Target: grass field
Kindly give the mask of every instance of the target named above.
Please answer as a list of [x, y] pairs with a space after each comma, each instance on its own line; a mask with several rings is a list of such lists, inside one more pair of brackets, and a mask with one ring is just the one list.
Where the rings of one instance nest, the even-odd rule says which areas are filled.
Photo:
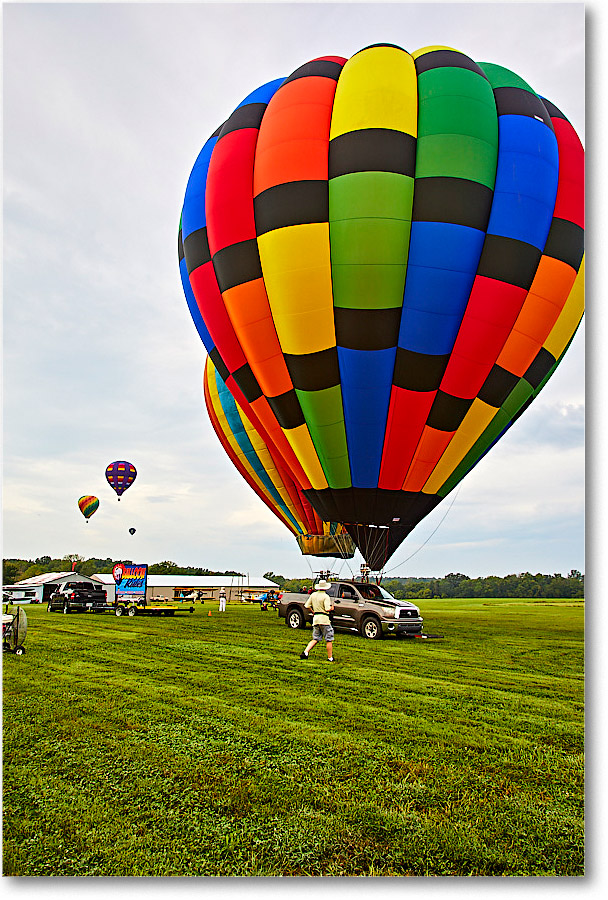
[[29, 627], [24, 657], [3, 653], [3, 740], [4, 874], [93, 876], [274, 875], [497, 875], [584, 875], [583, 810], [583, 601], [483, 600], [435, 600], [422, 603], [426, 632], [446, 635], [444, 641], [394, 640], [370, 642], [352, 634], [336, 634], [333, 666], [319, 645], [307, 662], [297, 658], [311, 631], [290, 631], [276, 615], [253, 606], [230, 604], [224, 616], [208, 605], [172, 618], [48, 614], [43, 606], [26, 606]]

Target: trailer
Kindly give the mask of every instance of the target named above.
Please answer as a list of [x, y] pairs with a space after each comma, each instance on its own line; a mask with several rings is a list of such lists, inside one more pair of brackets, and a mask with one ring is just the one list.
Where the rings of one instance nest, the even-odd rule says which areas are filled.
[[187, 610], [190, 614], [194, 612], [193, 604], [186, 608], [182, 604], [178, 607], [161, 604], [150, 605], [146, 601], [130, 602], [119, 601], [114, 604], [115, 615], [118, 617], [125, 615], [131, 617], [144, 615], [157, 616], [174, 616], [176, 612], [183, 612]]

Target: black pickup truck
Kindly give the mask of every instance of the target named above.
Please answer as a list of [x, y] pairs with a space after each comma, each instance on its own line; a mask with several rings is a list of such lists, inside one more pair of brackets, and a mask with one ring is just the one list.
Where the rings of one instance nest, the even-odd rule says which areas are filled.
[[98, 612], [113, 611], [113, 606], [108, 604], [106, 592], [102, 585], [74, 581], [64, 583], [50, 596], [47, 606], [48, 612], [60, 611], [66, 614], [72, 612]]

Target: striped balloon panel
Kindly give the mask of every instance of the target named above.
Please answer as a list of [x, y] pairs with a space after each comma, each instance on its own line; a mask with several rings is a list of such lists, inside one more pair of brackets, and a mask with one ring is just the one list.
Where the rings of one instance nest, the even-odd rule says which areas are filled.
[[545, 101], [545, 106], [550, 112], [557, 140], [560, 162], [557, 193], [549, 234], [532, 283], [513, 326], [496, 361], [454, 436], [441, 457], [424, 487], [424, 492], [446, 495], [488, 450], [535, 397], [555, 369], [579, 325], [584, 309], [584, 212], [582, 202], [584, 195], [584, 156], [582, 147], [571, 125], [553, 105]]
[[[210, 250], [207, 226], [207, 184], [211, 157], [220, 136], [241, 125], [258, 120], [269, 99], [283, 81], [280, 79], [262, 86], [247, 97], [237, 108], [230, 120], [209, 139], [201, 151], [189, 178], [182, 213], [182, 234], [178, 244], [183, 249], [185, 266], [191, 291], [196, 303], [196, 309], [191, 311], [194, 322], [212, 359], [238, 401], [249, 406], [254, 418], [261, 423], [267, 435], [283, 457], [293, 477], [306, 487], [310, 487], [310, 483], [292, 448], [287, 441], [270, 407], [246, 358], [223, 300]], [[199, 326], [199, 315], [203, 319], [209, 335], [209, 342], [205, 343], [204, 335]], [[187, 302], [190, 308], [189, 292], [185, 289]], [[220, 231], [225, 226], [220, 214]]]
[[291, 427], [294, 444], [315, 489], [346, 485], [350, 482], [341, 396], [337, 371], [328, 220], [328, 148], [332, 106], [337, 82], [344, 60], [318, 59], [300, 68], [289, 77], [274, 96], [261, 124], [253, 180], [256, 225], [261, 262], [278, 349], [286, 365], [293, 390], [283, 398], [290, 401], [290, 420], [284, 411], [284, 425]]
[[476, 423], [473, 419], [470, 433], [463, 431], [462, 443], [455, 446], [453, 459], [445, 459], [445, 469], [438, 466], [437, 481], [443, 483], [435, 490], [438, 496], [445, 497], [491, 448], [519, 417], [543, 388], [557, 367], [573, 338], [584, 311], [584, 257], [562, 312], [522, 379], [513, 379], [514, 385], [498, 410], [477, 398], [474, 403], [479, 405]]
[[180, 275], [182, 286], [189, 311], [200, 338], [208, 352], [212, 353], [215, 347], [214, 343], [200, 311], [190, 284], [183, 245], [183, 239], [182, 220], [180, 219], [178, 234], [178, 256]]
[[98, 498], [92, 495], [87, 495], [82, 497], [78, 501], [78, 506], [81, 512], [85, 517], [87, 519], [95, 513], [99, 506], [99, 502]]
[[516, 320], [535, 275], [548, 234], [557, 191], [558, 166], [557, 143], [549, 116], [540, 99], [529, 90], [521, 87], [500, 86], [494, 90], [499, 127], [499, 152], [495, 186], [489, 223], [477, 272], [448, 362], [404, 483], [404, 488], [415, 491], [421, 490], [462, 422], [474, 399], [491, 370]]
[[131, 486], [137, 474], [135, 467], [130, 463], [126, 461], [115, 461], [107, 466], [106, 471], [106, 478], [111, 487], [113, 488], [119, 497], [126, 490]]
[[[219, 367], [226, 369], [226, 377], [245, 371], [248, 367], [243, 351], [232, 327], [221, 297], [210, 253], [207, 232], [205, 203], [207, 179], [210, 159], [216, 144], [220, 130], [219, 128], [202, 148], [188, 180], [181, 218], [181, 234], [178, 238], [178, 253], [181, 247], [184, 256], [179, 268], [186, 269], [190, 290], [186, 292], [186, 299], [195, 325], [209, 353]], [[204, 323], [208, 340], [199, 325], [201, 319]], [[222, 348], [221, 358], [217, 349], [218, 341]], [[249, 389], [250, 396], [256, 389], [255, 385]]]
[[347, 443], [344, 459], [344, 477], [331, 487], [377, 488], [402, 306], [410, 237], [416, 146], [417, 112], [417, 87], [415, 66], [411, 57], [398, 48], [378, 45], [359, 52], [346, 63], [339, 79], [332, 112], [329, 151], [329, 206], [332, 283], [338, 366]]
[[206, 406], [215, 431], [228, 455], [240, 473], [266, 504], [294, 534], [320, 536], [326, 539], [302, 548], [302, 552], [317, 555], [351, 557], [354, 552], [354, 546], [343, 525], [333, 522], [323, 522], [300, 494], [284, 469], [277, 465], [271, 453], [232, 396], [208, 356], [204, 374], [204, 385]]
[[[181, 279], [188, 307], [196, 328], [209, 354], [214, 351], [215, 344], [189, 280], [192, 275], [199, 282], [210, 278], [212, 286], [215, 280], [212, 270], [207, 238], [205, 203], [205, 189], [209, 163], [217, 138], [217, 131], [204, 145], [198, 156], [188, 180], [178, 235], [178, 255]], [[207, 312], [208, 321], [212, 318], [212, 308], [210, 303]], [[244, 363], [244, 359], [237, 355], [237, 366]]]
[[[247, 437], [245, 429], [240, 419], [234, 434], [231, 423], [222, 404], [217, 385], [217, 373], [208, 357], [204, 379], [204, 391], [207, 410], [214, 429], [227, 454], [244, 479], [272, 511], [294, 534], [303, 533], [305, 529], [285, 502], [257, 456]], [[231, 418], [234, 425], [235, 419], [234, 414]]]
[[385, 434], [380, 487], [400, 491], [432, 407], [457, 336], [479, 264], [492, 203], [498, 153], [498, 131], [493, 90], [479, 66], [463, 54], [443, 47], [414, 54], [418, 83], [419, 106], [413, 220], [396, 363], [393, 375], [390, 418]]
[[270, 480], [281, 500], [304, 530], [315, 530], [315, 517], [309, 504], [303, 505], [300, 493], [287, 472], [280, 459], [266, 443], [262, 435], [249, 420], [244, 412], [236, 403], [217, 371], [215, 381], [221, 404], [232, 433], [244, 452], [251, 455], [251, 463], [262, 481]]
[[[582, 312], [583, 150], [567, 119], [517, 75], [500, 66], [476, 62], [453, 48], [428, 47], [411, 54], [393, 45], [375, 45], [348, 59], [325, 57], [306, 64], [268, 91], [260, 104], [244, 102], [216, 135], [204, 187], [210, 281], [208, 300], [191, 267], [184, 225], [183, 245], [190, 286], [213, 345], [212, 358], [234, 397], [236, 383], [279, 455], [320, 520], [345, 522], [361, 548], [369, 526], [390, 530], [373, 534], [373, 543], [389, 554], [513, 423], [549, 377], [572, 339]], [[238, 351], [244, 360], [240, 368], [228, 355]]]
[[[270, 309], [267, 290], [273, 275], [263, 271], [264, 235], [258, 238], [256, 228], [257, 221], [276, 214], [276, 200], [266, 203], [270, 186], [264, 178], [264, 161], [273, 154], [273, 123], [281, 114], [285, 91], [292, 96], [294, 89], [302, 91], [302, 83], [315, 78], [300, 71], [285, 80], [270, 100], [263, 116], [264, 128], [260, 127], [260, 118], [255, 119], [228, 121], [222, 130], [210, 167], [207, 194], [207, 205], [210, 222], [210, 247], [224, 301], [254, 374], [295, 454], [302, 464], [308, 480], [314, 488], [324, 488], [327, 482], [303, 415], [278, 337], [281, 331], [280, 316]], [[283, 172], [298, 164], [298, 152], [291, 147], [288, 134], [281, 149]], [[318, 61], [316, 68], [337, 65], [330, 61]], [[260, 160], [259, 171], [254, 172], [254, 160]], [[223, 176], [230, 172], [229, 185]]]
[[[230, 410], [231, 420], [234, 424], [234, 435], [238, 431], [252, 448], [260, 462], [263, 470], [268, 474], [279, 493], [294, 517], [301, 525], [304, 531], [317, 531], [318, 518], [311, 505], [304, 497], [298, 485], [294, 482], [286, 465], [265, 432], [254, 419], [250, 418], [249, 411], [234, 400], [220, 373], [216, 371], [215, 382], [220, 400], [226, 413]], [[210, 360], [208, 366], [212, 365]]]

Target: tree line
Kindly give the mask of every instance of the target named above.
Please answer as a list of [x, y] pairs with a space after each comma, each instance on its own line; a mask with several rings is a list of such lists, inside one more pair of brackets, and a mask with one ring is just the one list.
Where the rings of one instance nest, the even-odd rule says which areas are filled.
[[[44, 556], [31, 560], [11, 558], [3, 560], [3, 585], [9, 585], [34, 576], [52, 572], [68, 572], [74, 570], [78, 573], [89, 577], [95, 574], [110, 574], [117, 563], [133, 564], [133, 560], [123, 559], [118, 560], [94, 558], [87, 559], [77, 554], [69, 554], [63, 557], [54, 559], [49, 556]], [[233, 571], [215, 571], [207, 568], [179, 566], [171, 561], [164, 561], [148, 566], [148, 575], [218, 575], [239, 576], [243, 574]]]
[[[402, 578], [382, 579], [380, 583], [390, 593], [398, 599], [419, 600], [438, 598], [584, 598], [584, 576], [580, 571], [572, 569], [566, 577], [560, 573], [548, 574], [532, 574], [528, 572], [503, 576], [489, 576], [472, 578], [460, 573], [450, 573], [442, 578]], [[298, 591], [311, 585], [311, 579], [288, 579], [269, 571], [265, 576], [279, 584], [281, 590]]]
[[[566, 577], [560, 573], [548, 574], [526, 572], [504, 576], [489, 576], [472, 578], [460, 573], [450, 573], [442, 578], [398, 578], [382, 579], [381, 585], [398, 599], [419, 600], [435, 598], [584, 598], [584, 576], [580, 571], [572, 569]], [[109, 574], [117, 562], [132, 564], [132, 560], [120, 560], [92, 558], [87, 559], [77, 554], [69, 554], [61, 558], [41, 557], [34, 559], [4, 559], [3, 564], [3, 584], [8, 585], [24, 579], [49, 572], [60, 572], [71, 571], [73, 567], [77, 573], [88, 576], [95, 574]], [[233, 577], [243, 577], [243, 573], [232, 571], [217, 571], [202, 567], [181, 566], [171, 561], [163, 561], [149, 566], [148, 573], [152, 575], [225, 575]], [[311, 577], [291, 579], [270, 571], [265, 573], [265, 577], [278, 584], [281, 590], [298, 592], [311, 586]]]

